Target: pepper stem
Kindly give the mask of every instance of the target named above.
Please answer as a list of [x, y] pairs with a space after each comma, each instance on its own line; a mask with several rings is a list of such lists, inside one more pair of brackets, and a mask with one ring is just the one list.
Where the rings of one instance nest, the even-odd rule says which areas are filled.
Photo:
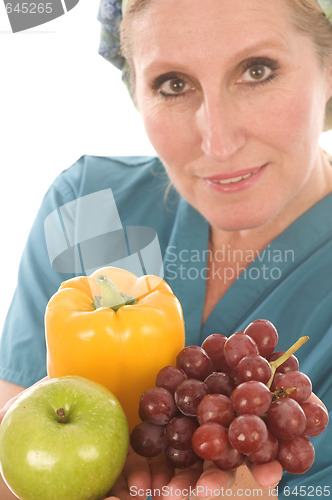
[[94, 296], [94, 304], [96, 308], [104, 307], [108, 307], [112, 309], [116, 312], [119, 308], [125, 305], [135, 304], [138, 300], [138, 299], [120, 292], [111, 280], [110, 278], [104, 275], [100, 275], [96, 277], [96, 282], [101, 292], [101, 296]]
[[268, 388], [270, 388], [276, 371], [279, 366], [281, 365], [295, 352], [305, 343], [309, 340], [309, 336], [304, 336], [300, 338], [288, 349], [288, 350], [277, 359], [271, 362], [270, 361], [271, 369], [271, 376], [267, 384], [266, 384]]

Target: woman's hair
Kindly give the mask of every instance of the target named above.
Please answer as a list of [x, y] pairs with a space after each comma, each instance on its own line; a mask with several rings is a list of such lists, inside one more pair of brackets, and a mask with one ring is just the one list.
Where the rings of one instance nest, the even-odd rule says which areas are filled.
[[135, 103], [135, 76], [133, 60], [132, 55], [132, 45], [131, 28], [133, 19], [142, 11], [143, 11], [146, 5], [150, 3], [151, 0], [129, 0], [128, 6], [124, 14], [123, 19], [121, 23], [120, 30], [121, 54], [125, 59], [128, 67], [129, 79], [129, 90]]
[[318, 4], [317, 0], [284, 0], [291, 13], [292, 22], [294, 27], [300, 32], [309, 37], [311, 37], [316, 47], [317, 53], [320, 59], [323, 63], [327, 63], [332, 57], [332, 26], [328, 20], [327, 20]]
[[[276, 1], [283, 1], [290, 11], [291, 21], [295, 29], [312, 39], [316, 49], [319, 58], [323, 65], [328, 65], [330, 60], [332, 64], [332, 26], [323, 13], [316, 0], [273, 0]], [[127, 61], [129, 67], [130, 81], [130, 89], [133, 99], [135, 92], [135, 76], [132, 55], [131, 24], [136, 15], [143, 11], [144, 9], [152, 0], [130, 0], [121, 25], [121, 47], [122, 53]], [[331, 119], [330, 127], [332, 127], [332, 100], [328, 104], [327, 109], [331, 109], [330, 115]]]

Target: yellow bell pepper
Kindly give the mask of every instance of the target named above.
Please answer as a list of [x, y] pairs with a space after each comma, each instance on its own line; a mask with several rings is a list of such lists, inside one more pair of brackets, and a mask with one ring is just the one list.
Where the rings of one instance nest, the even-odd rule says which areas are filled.
[[45, 327], [47, 347], [47, 368], [50, 378], [68, 375], [80, 375], [104, 385], [118, 398], [126, 414], [131, 429], [139, 422], [138, 407], [140, 396], [147, 389], [154, 386], [156, 374], [163, 366], [175, 364], [177, 354], [184, 346], [185, 337], [183, 315], [180, 303], [166, 282], [155, 276], [151, 275], [138, 278], [130, 272], [115, 267], [106, 267], [94, 272], [90, 277], [82, 276], [65, 281], [49, 301], [45, 315]]

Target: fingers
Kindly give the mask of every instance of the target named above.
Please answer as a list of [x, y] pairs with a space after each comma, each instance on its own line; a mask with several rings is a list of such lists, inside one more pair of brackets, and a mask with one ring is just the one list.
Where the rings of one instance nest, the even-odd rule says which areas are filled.
[[253, 465], [248, 462], [247, 465], [252, 474], [255, 481], [263, 488], [274, 487], [280, 482], [283, 473], [283, 469], [280, 463], [276, 459], [274, 461], [259, 465]]
[[142, 489], [143, 490], [135, 488], [131, 490], [128, 489], [128, 485], [127, 480], [123, 474], [118, 478], [115, 484], [111, 490], [110, 495], [106, 500], [133, 500], [133, 498], [141, 499], [145, 499], [147, 497], [146, 490]]
[[138, 455], [129, 447], [127, 458], [122, 473], [112, 488], [106, 500], [131, 500], [134, 498], [140, 498], [144, 499], [148, 496], [146, 492], [150, 490], [151, 482], [149, 463], [148, 459]]
[[167, 461], [163, 454], [150, 460], [151, 482], [151, 487], [153, 500], [159, 500], [163, 498], [163, 487], [170, 482], [174, 475], [174, 468]]
[[[126, 480], [130, 493], [135, 494], [140, 498], [141, 492], [145, 492], [147, 489], [151, 489], [151, 476], [149, 463], [148, 459], [137, 454], [130, 448], [128, 454], [125, 466], [123, 472], [124, 477]], [[145, 498], [145, 493], [142, 493], [143, 497]]]
[[196, 487], [196, 494], [198, 498], [206, 498], [214, 496], [214, 492], [218, 491], [220, 492], [224, 489], [230, 488], [234, 483], [236, 474], [235, 471], [225, 471], [221, 470], [215, 466], [212, 462], [206, 462], [204, 465], [204, 471], [197, 482]]
[[162, 497], [163, 500], [181, 500], [184, 498], [188, 498], [195, 489], [196, 483], [200, 476], [202, 472], [202, 463], [199, 461], [192, 466], [188, 468], [179, 470], [179, 469], [176, 470], [176, 474], [172, 480], [165, 486], [164, 491], [165, 494]]
[[[193, 495], [198, 498], [207, 498], [214, 497], [216, 491], [221, 491], [231, 488], [235, 481], [235, 471], [222, 471], [211, 462], [204, 462], [204, 469], [200, 461], [190, 467], [182, 470], [177, 469], [173, 478], [174, 470], [168, 464], [162, 454], [149, 461], [138, 456], [131, 450], [128, 456], [124, 472], [112, 489], [110, 495], [106, 500], [129, 500], [134, 497], [144, 499], [152, 493], [153, 500], [181, 500]], [[274, 487], [279, 483], [283, 470], [279, 462], [275, 461], [260, 465], [247, 464], [256, 483], [263, 488]]]
[[174, 468], [170, 466], [163, 455], [150, 459], [145, 458], [138, 455], [130, 448], [128, 454], [125, 466], [121, 475], [111, 490], [106, 500], [131, 500], [134, 498], [140, 498], [144, 499], [154, 493], [153, 500], [158, 500], [163, 498], [163, 490], [172, 478], [174, 474]]
[[0, 422], [2, 421], [4, 417], [8, 410], [16, 400], [20, 397], [22, 393], [19, 393], [19, 394], [15, 396], [9, 400], [7, 402], [4, 406], [0, 411]]
[[[8, 410], [17, 399], [24, 393], [29, 389], [25, 389], [20, 392], [8, 400], [0, 411], [0, 424], [3, 419], [5, 415]], [[32, 387], [48, 380], [48, 376], [45, 377], [30, 387]]]
[[307, 400], [306, 402], [310, 402], [319, 404], [321, 406], [327, 411], [328, 411], [326, 407], [322, 401], [313, 393], [311, 393], [311, 394]]
[[[104, 500], [127, 500], [135, 498], [129, 493], [128, 486], [126, 478], [125, 478], [122, 473], [121, 476], [120, 476], [111, 490], [110, 495], [112, 495], [108, 497]], [[140, 498], [144, 498], [146, 497], [142, 497]], [[136, 497], [139, 498], [141, 497]]]

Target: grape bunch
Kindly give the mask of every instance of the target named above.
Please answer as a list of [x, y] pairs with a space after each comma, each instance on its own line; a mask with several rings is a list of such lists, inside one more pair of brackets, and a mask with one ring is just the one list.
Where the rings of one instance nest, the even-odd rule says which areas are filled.
[[164, 453], [168, 461], [176, 468], [186, 468], [200, 460], [211, 460], [222, 470], [235, 469], [247, 460], [254, 464], [262, 464], [277, 459], [285, 470], [294, 474], [304, 473], [312, 466], [315, 454], [314, 448], [309, 438], [321, 434], [328, 424], [328, 413], [322, 406], [313, 402], [307, 402], [312, 390], [311, 382], [307, 375], [299, 371], [299, 363], [294, 353], [309, 337], [303, 337], [287, 351], [275, 351], [278, 341], [278, 332], [269, 320], [259, 319], [250, 323], [244, 331], [237, 332], [229, 337], [216, 333], [206, 338], [201, 346], [188, 346], [180, 351], [176, 360], [176, 366], [165, 366], [157, 374], [155, 387], [148, 389], [142, 394], [139, 405], [139, 415], [142, 422], [135, 427], [131, 434], [131, 446], [140, 456], [151, 457]]

